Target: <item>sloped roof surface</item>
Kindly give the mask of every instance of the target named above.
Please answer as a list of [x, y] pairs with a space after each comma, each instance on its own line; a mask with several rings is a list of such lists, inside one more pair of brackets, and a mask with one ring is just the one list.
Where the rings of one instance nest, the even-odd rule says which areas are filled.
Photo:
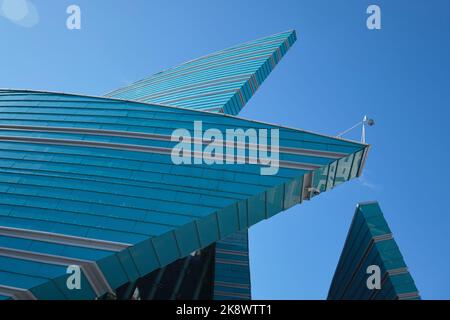
[[[419, 293], [411, 276], [397, 244], [377, 202], [359, 203], [354, 216], [328, 295], [328, 299], [337, 300], [343, 299], [372, 300], [420, 299]], [[371, 273], [367, 274], [367, 266], [375, 266], [380, 267], [381, 289], [369, 289], [366, 282]]]
[[[90, 299], [99, 296], [188, 254], [282, 211], [313, 196], [310, 187], [324, 192], [360, 173], [367, 145], [282, 127], [218, 114], [112, 99], [55, 93], [17, 90], [0, 90], [0, 298]], [[174, 165], [169, 152], [176, 143], [169, 140], [173, 130], [181, 127], [193, 132], [193, 122], [202, 120], [204, 129], [251, 128], [280, 129], [280, 169], [276, 175], [260, 175], [260, 164], [220, 165]], [[66, 268], [73, 264], [82, 266], [82, 290], [68, 290]]]
[[237, 115], [296, 40], [296, 33], [292, 30], [242, 44], [187, 62], [178, 66], [158, 73], [125, 87], [110, 92], [105, 96], [167, 105], [200, 110], [217, 111], [233, 115]]

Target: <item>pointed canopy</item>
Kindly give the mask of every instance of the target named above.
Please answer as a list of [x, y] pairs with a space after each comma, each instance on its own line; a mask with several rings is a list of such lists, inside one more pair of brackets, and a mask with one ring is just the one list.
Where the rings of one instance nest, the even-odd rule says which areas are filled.
[[236, 115], [248, 101], [296, 40], [296, 33], [292, 30], [242, 44], [184, 63], [178, 66], [158, 73], [123, 88], [117, 89], [106, 95], [107, 97], [120, 98], [199, 110], [203, 110], [223, 112], [227, 114]]
[[[253, 225], [358, 175], [363, 166], [367, 145], [307, 132], [220, 114], [115, 99], [33, 91], [1, 90], [0, 98], [0, 298], [34, 298], [61, 299], [94, 298], [136, 279], [229, 235]], [[204, 129], [211, 128], [222, 130], [240, 128], [279, 129], [280, 167], [277, 175], [260, 175], [261, 164], [208, 164], [176, 165], [172, 162], [170, 151], [176, 143], [171, 141], [170, 136], [174, 129], [183, 128], [193, 133], [193, 121], [202, 121]], [[83, 274], [81, 290], [68, 290], [66, 268], [70, 265], [80, 265]]]
[[[366, 202], [358, 204], [338, 265], [329, 290], [328, 299], [333, 300], [401, 300], [420, 299], [419, 292], [409, 271], [398, 246], [377, 202]], [[367, 282], [373, 282], [367, 278], [377, 276], [372, 269], [367, 269], [376, 265], [379, 269], [380, 289], [368, 289]]]

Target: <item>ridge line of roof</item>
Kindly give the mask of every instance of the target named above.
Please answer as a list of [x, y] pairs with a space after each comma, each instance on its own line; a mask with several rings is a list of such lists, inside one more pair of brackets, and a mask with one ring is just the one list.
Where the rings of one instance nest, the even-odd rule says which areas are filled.
[[220, 113], [202, 110], [190, 109], [186, 108], [155, 103], [144, 102], [120, 98], [114, 98], [101, 96], [81, 94], [77, 93], [71, 93], [59, 91], [46, 90], [28, 89], [6, 88], [0, 87], [0, 95], [2, 91], [24, 92], [37, 93], [44, 93], [65, 95], [72, 96], [91, 98], [114, 101], [117, 101], [150, 106], [157, 106], [175, 109], [180, 110], [184, 110], [194, 112], [202, 113], [210, 115], [219, 115], [225, 117], [241, 120], [247, 121], [252, 123], [256, 123], [268, 125], [285, 129], [289, 130], [298, 131], [323, 137], [360, 145], [366, 147], [371, 145], [357, 141], [334, 136], [330, 135], [313, 132], [308, 130], [291, 127], [259, 120], [254, 120], [223, 113]]

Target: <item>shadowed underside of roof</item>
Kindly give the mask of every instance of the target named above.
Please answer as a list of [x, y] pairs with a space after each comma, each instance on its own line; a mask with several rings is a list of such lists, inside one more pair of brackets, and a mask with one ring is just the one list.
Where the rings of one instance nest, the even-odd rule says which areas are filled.
[[[315, 195], [310, 190], [326, 191], [360, 174], [368, 146], [344, 140], [219, 114], [110, 99], [53, 93], [13, 90], [0, 90], [0, 298], [88, 299], [100, 296], [225, 237], [251, 226]], [[203, 120], [204, 129], [217, 128], [224, 131], [228, 128], [280, 129], [280, 170], [273, 176], [260, 176], [261, 164], [218, 165], [174, 165], [168, 152], [176, 144], [169, 139], [173, 130], [181, 127], [193, 132], [193, 121]], [[82, 290], [68, 290], [66, 268], [73, 264], [82, 266]]]
[[123, 98], [137, 101], [148, 102], [193, 109], [223, 112], [227, 114], [236, 115], [248, 101], [273, 69], [296, 40], [296, 31], [288, 31], [236, 46], [187, 62], [178, 66], [158, 73], [120, 89], [115, 90], [107, 94], [106, 97]]
[[[328, 299], [333, 300], [391, 300], [420, 299], [419, 293], [404, 261], [401, 253], [394, 239], [390, 229], [377, 202], [360, 203], [357, 208], [329, 291]], [[377, 265], [380, 269], [381, 289], [368, 289], [366, 281], [370, 275], [366, 272], [367, 266]]]

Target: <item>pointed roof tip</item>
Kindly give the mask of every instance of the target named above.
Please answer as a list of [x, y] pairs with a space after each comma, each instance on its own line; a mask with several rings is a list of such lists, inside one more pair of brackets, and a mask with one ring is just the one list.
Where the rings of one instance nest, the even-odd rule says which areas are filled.
[[293, 36], [294, 42], [298, 39], [297, 31], [294, 29], [292, 29], [291, 32]]
[[269, 35], [239, 44], [196, 58], [159, 72], [128, 85], [107, 93], [104, 97], [130, 99], [142, 102], [149, 102], [180, 107], [188, 109], [217, 109], [222, 108], [222, 112], [234, 115], [238, 114], [298, 38], [294, 28], [289, 30]]
[[297, 37], [297, 33], [296, 29], [292, 28], [293, 29], [289, 29], [285, 31], [278, 33], [279, 34], [292, 34], [296, 37]]
[[296, 29], [293, 28], [288, 30], [285, 32], [289, 32], [295, 34], [293, 35], [297, 35], [297, 33]]
[[276, 36], [285, 34], [286, 35], [289, 37], [289, 36], [293, 36], [294, 40], [294, 42], [297, 38], [297, 33], [296, 29], [292, 28], [293, 29], [287, 29], [287, 30], [272, 34], [271, 34], [259, 39], [255, 39], [252, 41], [256, 41], [261, 39], [268, 38]]
[[[281, 31], [276, 33], [270, 34], [249, 40], [217, 51], [212, 54], [214, 54], [234, 49], [251, 44], [257, 42], [270, 39], [271, 38], [283, 35], [287, 38], [292, 37], [292, 43], [294, 43], [297, 39], [297, 33], [295, 29], [287, 29], [289, 30]], [[203, 56], [192, 60], [197, 60], [202, 58], [206, 56]]]
[[378, 201], [374, 200], [370, 201], [368, 201], [358, 202], [357, 207], [358, 208], [362, 206], [373, 204], [379, 204]]
[[288, 33], [296, 33], [296, 32], [295, 28], [290, 28], [292, 29], [288, 29], [284, 31], [283, 31], [273, 34], [272, 33], [272, 37], [274, 35], [286, 34], [285, 33], [287, 34]]
[[376, 206], [377, 208], [381, 213], [384, 217], [383, 211], [382, 213], [381, 207], [378, 201], [377, 200], [373, 200], [371, 201], [366, 201], [358, 202], [356, 207], [355, 214], [359, 211], [364, 215], [364, 208], [365, 208], [369, 206]]
[[296, 29], [292, 29], [292, 31], [296, 39], [298, 38], [298, 31], [297, 33]]
[[295, 42], [298, 38], [297, 32], [296, 29], [292, 28], [282, 32], [274, 34], [270, 36], [266, 36], [269, 37], [279, 35], [286, 34], [288, 38], [289, 37], [292, 37], [293, 42]]

